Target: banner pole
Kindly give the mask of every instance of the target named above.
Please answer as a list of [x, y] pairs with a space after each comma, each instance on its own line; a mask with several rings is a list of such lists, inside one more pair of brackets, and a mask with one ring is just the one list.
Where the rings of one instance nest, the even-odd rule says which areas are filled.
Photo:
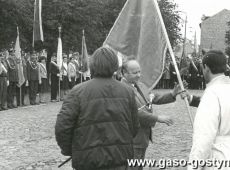
[[[169, 52], [173, 62], [177, 76], [178, 80], [179, 83], [182, 91], [184, 91], [185, 90], [183, 84], [179, 71], [177, 65], [174, 54], [172, 48], [171, 44], [169, 40], [168, 36], [163, 20], [158, 4], [156, 0], [153, 0], [155, 6], [160, 20], [163, 31], [165, 37]], [[193, 128], [193, 124], [194, 118], [191, 113], [190, 111], [189, 104], [187, 97], [184, 98], [184, 99], [188, 112], [188, 113], [190, 120], [191, 125]]]

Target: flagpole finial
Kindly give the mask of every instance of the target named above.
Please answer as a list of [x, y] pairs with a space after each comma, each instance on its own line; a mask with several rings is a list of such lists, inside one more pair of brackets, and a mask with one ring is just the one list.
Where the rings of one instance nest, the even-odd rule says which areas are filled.
[[19, 29], [17, 25], [17, 35], [19, 35]]
[[61, 31], [62, 27], [60, 26], [58, 26], [59, 36], [60, 38], [61, 36]]

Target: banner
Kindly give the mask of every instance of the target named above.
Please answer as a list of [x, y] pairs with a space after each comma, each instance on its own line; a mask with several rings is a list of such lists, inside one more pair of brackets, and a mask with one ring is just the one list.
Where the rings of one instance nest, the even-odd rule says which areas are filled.
[[21, 51], [19, 39], [19, 31], [17, 26], [17, 36], [15, 46], [15, 55], [17, 63], [18, 75], [19, 80], [18, 83], [18, 87], [22, 87], [21, 86], [25, 81], [24, 75], [23, 72], [23, 68], [21, 55]]
[[59, 67], [61, 69], [63, 61], [62, 54], [62, 41], [60, 35], [58, 39], [57, 55], [57, 64]]
[[163, 72], [166, 52], [167, 46], [162, 24], [157, 10], [155, 5], [154, 0], [127, 0], [127, 1], [115, 22], [109, 34], [104, 43], [104, 45], [109, 47], [120, 53], [128, 58], [135, 58], [139, 61], [142, 71], [141, 81], [147, 85], [150, 89], [154, 88], [157, 83], [160, 79]]

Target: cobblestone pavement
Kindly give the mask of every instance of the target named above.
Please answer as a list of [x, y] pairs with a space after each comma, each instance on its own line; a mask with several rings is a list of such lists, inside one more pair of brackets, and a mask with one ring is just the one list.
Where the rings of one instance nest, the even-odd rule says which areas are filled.
[[[54, 127], [56, 119], [56, 116], [61, 106], [61, 102], [49, 103], [45, 105], [40, 105], [23, 107], [12, 110], [2, 111], [0, 113], [0, 170], [72, 170], [70, 162], [65, 165], [61, 168], [56, 168], [59, 164], [68, 158], [61, 155], [55, 140], [54, 131]], [[163, 114], [172, 115], [175, 121], [174, 126], [167, 127], [166, 125], [158, 124], [154, 127], [153, 136], [153, 142], [149, 147], [147, 151], [146, 158], [159, 160], [160, 159], [187, 159], [191, 146], [191, 138], [192, 129], [187, 114], [186, 107], [182, 100], [178, 97], [176, 103], [159, 106], [155, 106], [158, 114]], [[179, 168], [165, 168], [168, 169], [186, 169], [181, 167]], [[145, 170], [154, 169], [158, 169], [146, 167]], [[196, 109], [192, 108], [191, 110], [193, 114]], [[203, 92], [193, 91], [196, 93], [201, 93]]]

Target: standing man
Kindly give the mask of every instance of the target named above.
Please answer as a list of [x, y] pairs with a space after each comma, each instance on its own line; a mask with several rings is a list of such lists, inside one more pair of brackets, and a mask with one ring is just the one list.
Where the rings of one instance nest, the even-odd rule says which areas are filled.
[[76, 67], [74, 63], [74, 58], [72, 57], [70, 57], [70, 62], [68, 63], [67, 72], [69, 84], [69, 88], [71, 89], [75, 86], [76, 78]]
[[76, 85], [82, 82], [82, 77], [81, 68], [81, 64], [79, 58], [79, 53], [77, 52], [76, 51], [73, 55], [74, 62], [76, 70], [76, 79], [75, 83]]
[[8, 98], [7, 102], [8, 104], [8, 108], [10, 109], [15, 108], [18, 106], [14, 105], [14, 99], [16, 99], [16, 86], [18, 82], [19, 78], [18, 80], [18, 71], [17, 66], [16, 59], [15, 55], [13, 51], [8, 52], [10, 53], [9, 56], [6, 61], [7, 63], [8, 77], [9, 85], [7, 89]]
[[27, 62], [27, 76], [29, 84], [29, 96], [30, 104], [33, 105], [38, 104], [40, 103], [36, 103], [36, 97], [38, 92], [39, 80], [39, 66], [37, 60], [37, 54], [35, 53], [34, 52], [30, 58], [30, 61]]
[[66, 95], [68, 90], [69, 90], [69, 84], [67, 72], [68, 63], [67, 62], [67, 55], [65, 54], [63, 54], [63, 61], [61, 69], [61, 77], [62, 75], [61, 82], [61, 99], [62, 101], [65, 95]]
[[127, 166], [127, 159], [133, 159], [133, 138], [136, 134], [139, 126], [137, 115], [137, 106], [135, 100], [135, 95], [132, 89], [126, 85], [112, 78], [113, 74], [118, 68], [118, 61], [117, 57], [113, 51], [106, 47], [98, 48], [93, 55], [90, 65], [91, 72], [94, 78], [74, 87], [68, 95], [62, 106], [60, 113], [58, 114], [55, 128], [56, 140], [61, 149], [63, 154], [67, 156], [72, 156], [72, 164], [73, 168], [81, 170], [91, 170], [95, 169], [100, 170], [126, 170]]
[[47, 73], [46, 62], [46, 58], [45, 56], [41, 56], [39, 59], [39, 99], [40, 103], [46, 103], [45, 96], [46, 91], [47, 93], [48, 88]]
[[0, 57], [0, 99], [1, 105], [0, 110], [6, 110], [8, 109], [6, 103], [7, 105], [7, 71], [5, 63], [4, 59], [5, 61], [4, 55], [3, 55], [1, 56]]
[[[123, 78], [122, 78], [121, 82], [128, 85], [134, 89], [136, 96], [136, 100], [138, 108], [143, 108], [138, 110], [138, 116], [140, 123], [141, 127], [137, 135], [134, 139], [134, 158], [137, 159], [144, 159], [145, 157], [145, 153], [149, 143], [149, 140], [152, 140], [152, 132], [151, 127], [154, 127], [156, 122], [164, 123], [168, 125], [172, 125], [173, 122], [170, 117], [163, 115], [159, 115], [153, 114], [153, 110], [151, 104], [164, 104], [173, 102], [176, 100], [176, 96], [179, 90], [179, 85], [175, 86], [174, 90], [170, 93], [164, 94], [165, 95], [153, 94], [149, 95], [148, 90], [148, 89], [144, 84], [139, 81], [141, 74], [141, 69], [139, 63], [135, 60], [130, 60], [123, 64], [122, 69]], [[141, 170], [144, 168], [142, 167], [130, 167], [132, 169], [136, 169]]]
[[[205, 90], [199, 105], [197, 111], [194, 122], [193, 139], [193, 143], [189, 159], [191, 162], [195, 160], [203, 160], [205, 161], [209, 159], [219, 161], [230, 160], [230, 123], [230, 107], [229, 103], [230, 89], [230, 81], [229, 77], [225, 76], [224, 73], [226, 69], [226, 57], [221, 51], [211, 50], [205, 54], [202, 61], [203, 73], [207, 86], [206, 90]], [[215, 165], [211, 167], [203, 167], [206, 169], [213, 170]], [[187, 168], [192, 170], [192, 165]], [[202, 167], [198, 167], [198, 169], [202, 169]]]
[[49, 67], [50, 74], [49, 78], [50, 77], [49, 81], [51, 86], [51, 102], [56, 102], [57, 100], [57, 96], [59, 88], [59, 81], [60, 71], [59, 67], [56, 62], [57, 60], [56, 53], [54, 53], [51, 57], [51, 61]]
[[[24, 105], [25, 107], [24, 97], [25, 99], [26, 89], [26, 84], [28, 84], [27, 69], [27, 62], [28, 62], [25, 58], [25, 54], [23, 54], [21, 58], [22, 60], [23, 75], [25, 80], [23, 84], [22, 83], [21, 87], [16, 86], [18, 87], [16, 87], [17, 101], [17, 106], [20, 106], [20, 101], [23, 107]], [[21, 100], [20, 97], [20, 87], [21, 89]], [[18, 62], [20, 62], [19, 60]]]

